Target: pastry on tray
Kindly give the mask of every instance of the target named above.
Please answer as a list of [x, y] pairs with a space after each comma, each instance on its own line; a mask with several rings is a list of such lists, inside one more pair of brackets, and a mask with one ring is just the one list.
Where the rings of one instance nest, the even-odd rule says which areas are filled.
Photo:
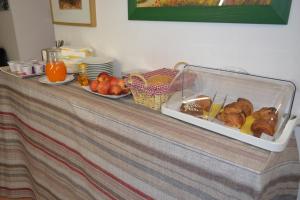
[[241, 128], [244, 123], [245, 123], [246, 119], [245, 114], [241, 112], [231, 113], [226, 113], [222, 112], [217, 115], [217, 119], [223, 122], [224, 122], [225, 125], [236, 128]]
[[273, 136], [275, 132], [275, 127], [273, 123], [270, 123], [270, 121], [264, 120], [255, 120], [251, 126], [251, 130], [252, 130], [254, 136], [259, 137], [261, 137], [262, 132], [263, 133], [267, 134], [271, 136]]
[[252, 103], [248, 100], [243, 98], [238, 98], [237, 101], [238, 107], [240, 107], [246, 116], [248, 116], [252, 114], [253, 112], [253, 107]]
[[253, 113], [253, 117], [256, 119], [260, 119], [265, 120], [272, 121], [276, 123], [277, 123], [278, 117], [278, 113], [276, 108], [272, 107], [264, 107], [260, 109], [261, 110], [256, 111]]
[[269, 134], [267, 135], [273, 136], [275, 132], [276, 126], [278, 119], [278, 113], [276, 108], [272, 107], [264, 107], [259, 110], [253, 113], [254, 121], [252, 125], [251, 126], [251, 130], [256, 137], [260, 137], [262, 133]]
[[205, 112], [209, 112], [212, 104], [212, 101], [210, 97], [203, 95], [199, 95], [201, 96], [198, 96], [194, 99], [188, 100], [185, 102], [183, 102], [180, 108], [180, 112], [186, 113], [192, 115], [196, 117], [202, 117], [204, 113]]
[[217, 114], [217, 119], [223, 122], [224, 122], [225, 125], [236, 128], [241, 128], [245, 122], [246, 121], [246, 117], [252, 114], [253, 110], [253, 106], [251, 102], [249, 100], [242, 98], [238, 98], [236, 102], [233, 102], [225, 106], [221, 112]]

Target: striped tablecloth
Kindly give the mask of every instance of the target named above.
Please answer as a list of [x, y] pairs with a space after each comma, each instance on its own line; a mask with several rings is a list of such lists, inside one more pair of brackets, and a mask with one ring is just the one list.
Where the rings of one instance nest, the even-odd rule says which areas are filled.
[[185, 199], [189, 200], [198, 199], [208, 200], [219, 199], [239, 199], [243, 200], [252, 199], [296, 199], [300, 174], [300, 168], [296, 140], [292, 137], [286, 150], [280, 153], [272, 153], [176, 120], [135, 104], [130, 97], [117, 100], [113, 100], [94, 95], [82, 90], [76, 82], [61, 86], [51, 86], [38, 83], [37, 78], [25, 79], [19, 79], [0, 72], [0, 196], [13, 197], [31, 197], [35, 199], [89, 200], [96, 199]]

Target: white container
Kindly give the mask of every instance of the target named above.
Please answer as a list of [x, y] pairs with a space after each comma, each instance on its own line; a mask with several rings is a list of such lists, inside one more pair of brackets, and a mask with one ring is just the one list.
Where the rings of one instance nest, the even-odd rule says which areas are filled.
[[[279, 152], [285, 148], [294, 129], [299, 120], [298, 116], [293, 115], [292, 110], [296, 90], [295, 83], [288, 81], [229, 71], [207, 68], [198, 66], [186, 65], [182, 71], [175, 78], [172, 82], [170, 88], [174, 93], [165, 104], [162, 105], [161, 111], [162, 113], [181, 120], [212, 131], [241, 141], [267, 150]], [[239, 98], [243, 98], [249, 100], [253, 105], [254, 112], [264, 108], [275, 108], [278, 117], [275, 128], [275, 133], [271, 135], [263, 132], [261, 136], [256, 137], [250, 133], [246, 134], [241, 132], [242, 128], [240, 129], [231, 127], [216, 117], [226, 105], [234, 102]], [[195, 107], [188, 107], [190, 112], [184, 112], [182, 107], [188, 103], [198, 101], [200, 95], [208, 96], [211, 100], [211, 106], [208, 111], [204, 112], [203, 116], [198, 116], [194, 113]], [[249, 127], [251, 127], [250, 131], [252, 131], [253, 120]], [[248, 117], [253, 117], [253, 113]], [[247, 122], [244, 121], [243, 125]]]
[[35, 64], [33, 65], [34, 69], [34, 73], [38, 75], [45, 73], [44, 72], [44, 65], [42, 64]]
[[11, 72], [16, 72], [16, 65], [15, 67], [16, 62], [14, 61], [9, 61], [8, 64]]
[[32, 66], [28, 64], [25, 64], [22, 69], [23, 74], [27, 75], [31, 75], [32, 73]]
[[23, 65], [25, 64], [21, 63], [17, 63], [16, 62], [15, 67], [16, 72], [20, 74], [24, 72], [23, 71], [22, 68], [23, 70]]

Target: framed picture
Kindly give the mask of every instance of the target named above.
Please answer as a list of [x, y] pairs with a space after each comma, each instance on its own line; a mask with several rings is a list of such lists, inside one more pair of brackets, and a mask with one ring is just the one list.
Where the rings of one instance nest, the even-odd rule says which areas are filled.
[[129, 20], [143, 20], [166, 21], [182, 21], [205, 22], [215, 22], [238, 23], [274, 24], [287, 24], [292, 0], [128, 0], [128, 16]]
[[9, 9], [9, 7], [8, 0], [0, 0], [0, 11], [4, 11]]
[[82, 26], [86, 26], [95, 27], [96, 25], [96, 13], [95, 0], [50, 0], [51, 11], [52, 15], [52, 20], [54, 24], [69, 25]]

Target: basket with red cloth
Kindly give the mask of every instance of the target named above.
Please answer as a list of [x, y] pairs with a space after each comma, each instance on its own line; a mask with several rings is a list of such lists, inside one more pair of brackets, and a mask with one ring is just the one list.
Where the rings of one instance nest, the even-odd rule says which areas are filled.
[[134, 99], [135, 103], [140, 104], [155, 110], [160, 110], [162, 104], [167, 101], [167, 100], [172, 93], [174, 93], [174, 90], [170, 88], [172, 82], [176, 76], [179, 72], [178, 68], [182, 65], [188, 65], [184, 62], [180, 62], [175, 65], [173, 69], [165, 68], [160, 69], [149, 72], [142, 74], [136, 73], [130, 74], [126, 80], [126, 84], [130, 89]]

